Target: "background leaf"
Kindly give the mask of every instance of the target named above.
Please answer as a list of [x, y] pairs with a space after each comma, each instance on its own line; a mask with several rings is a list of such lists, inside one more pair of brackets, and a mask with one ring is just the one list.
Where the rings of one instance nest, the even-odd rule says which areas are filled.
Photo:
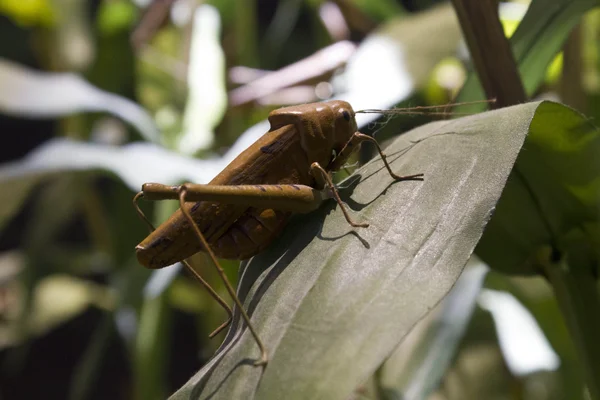
[[221, 120], [226, 110], [227, 102], [225, 75], [225, 57], [220, 44], [221, 26], [220, 16], [214, 7], [207, 5], [202, 5], [194, 13], [194, 23], [191, 41], [190, 58], [188, 73], [188, 83], [189, 87], [186, 107], [183, 118], [183, 131], [177, 144], [177, 150], [184, 154], [193, 154], [200, 150], [210, 147], [214, 139], [214, 130]]
[[224, 156], [211, 160], [199, 160], [181, 155], [150, 143], [135, 143], [120, 147], [75, 141], [68, 139], [55, 139], [47, 142], [21, 160], [0, 166], [0, 186], [8, 189], [0, 191], [0, 202], [4, 205], [0, 210], [0, 227], [8, 222], [20, 208], [30, 192], [39, 184], [62, 172], [83, 172], [104, 171], [115, 175], [134, 192], [139, 191], [145, 182], [160, 182], [166, 184], [175, 184], [185, 181], [200, 183], [207, 183], [247, 146], [265, 132], [261, 123], [243, 134]]
[[459, 345], [462, 340], [475, 308], [478, 296], [489, 268], [476, 257], [472, 256], [459, 279], [450, 292], [427, 317], [420, 321], [382, 366], [376, 375], [378, 385], [386, 398], [411, 400], [426, 399], [438, 388], [442, 379], [456, 354]]
[[527, 141], [527, 151], [520, 154], [513, 174], [497, 207], [495, 215], [478, 245], [477, 254], [493, 268], [508, 274], [537, 274], [541, 271], [537, 262], [538, 252], [551, 246], [560, 251], [568, 251], [573, 235], [582, 235], [582, 239], [598, 251], [595, 245], [600, 239], [596, 226], [599, 219], [597, 198], [600, 194], [600, 162], [596, 155], [600, 150], [600, 131], [583, 116], [570, 108], [553, 103], [542, 103], [531, 125]]
[[158, 142], [159, 134], [152, 118], [145, 110], [135, 103], [123, 97], [100, 90], [73, 73], [53, 73], [37, 72], [6, 60], [0, 59], [0, 113], [40, 118], [66, 115], [84, 111], [105, 111], [113, 114], [132, 124], [144, 138], [150, 141]]

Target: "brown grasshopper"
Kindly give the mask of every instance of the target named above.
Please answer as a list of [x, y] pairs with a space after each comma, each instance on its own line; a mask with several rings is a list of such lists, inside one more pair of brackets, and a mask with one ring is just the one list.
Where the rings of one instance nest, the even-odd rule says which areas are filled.
[[[361, 142], [371, 142], [375, 145], [391, 177], [396, 180], [423, 180], [423, 174], [400, 176], [393, 173], [375, 138], [358, 132], [354, 111], [348, 102], [334, 100], [277, 109], [269, 114], [270, 130], [234, 160], [208, 184], [186, 184], [175, 186], [147, 183], [133, 199], [136, 210], [151, 229], [151, 234], [136, 247], [137, 258], [142, 265], [155, 270], [181, 261], [195, 275], [211, 294], [229, 312], [229, 319], [214, 332], [211, 337], [227, 326], [231, 319], [231, 309], [185, 260], [199, 251], [207, 252], [252, 334], [261, 352], [261, 357], [254, 365], [265, 365], [268, 359], [265, 348], [217, 259], [248, 259], [266, 248], [281, 231], [292, 213], [307, 213], [317, 209], [324, 200], [334, 198], [351, 227], [368, 227], [367, 223], [356, 223], [352, 221], [329, 174], [340, 169]], [[155, 230], [136, 204], [141, 197], [150, 200], [178, 199], [181, 208]]]

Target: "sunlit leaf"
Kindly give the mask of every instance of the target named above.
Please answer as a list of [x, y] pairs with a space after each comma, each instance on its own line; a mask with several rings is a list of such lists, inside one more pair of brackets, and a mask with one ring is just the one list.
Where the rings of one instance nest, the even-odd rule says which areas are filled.
[[125, 98], [100, 90], [87, 82], [77, 75], [69, 73], [50, 73], [38, 72], [11, 62], [0, 59], [0, 113], [18, 115], [35, 118], [46, 118], [67, 115], [84, 111], [102, 111], [111, 113], [123, 119], [135, 127], [143, 137], [151, 141], [158, 141], [158, 131], [151, 116], [137, 104]]
[[89, 171], [108, 172], [117, 176], [133, 191], [138, 191], [143, 183], [156, 182], [176, 184], [182, 181], [207, 182], [223, 168], [222, 162], [201, 161], [185, 157], [148, 143], [137, 143], [119, 147], [72, 141], [67, 139], [54, 139], [42, 145], [22, 160], [0, 166], [0, 184], [7, 189], [0, 191], [0, 200], [3, 206], [0, 212], [0, 228], [19, 209], [29, 193], [39, 183], [61, 172]]
[[114, 297], [105, 287], [66, 275], [54, 275], [41, 280], [35, 289], [31, 313], [27, 318], [27, 326], [32, 334], [40, 335], [81, 313], [92, 304], [107, 310], [114, 307]]
[[489, 268], [474, 256], [470, 260], [462, 275], [446, 298], [425, 318], [413, 329], [383, 365], [377, 375], [378, 384], [387, 397], [408, 400], [426, 399], [438, 388], [442, 379], [455, 355], [472, 316], [483, 282]]
[[189, 89], [183, 123], [183, 130], [176, 149], [183, 154], [192, 154], [211, 145], [214, 138], [214, 130], [224, 115], [227, 103], [227, 97], [225, 85], [225, 58], [220, 42], [220, 35], [221, 31], [219, 14], [213, 6], [203, 5], [196, 10], [194, 16], [194, 25], [190, 53], [190, 60], [188, 72], [188, 83]]
[[124, 0], [116, 0], [118, 1], [103, 2], [100, 6], [97, 24], [102, 33], [107, 34], [111, 34], [130, 27], [136, 17], [137, 11], [134, 5], [130, 1]]
[[16, 22], [22, 25], [27, 26], [39, 24], [42, 25], [49, 25], [54, 22], [55, 17], [50, 0], [0, 0], [0, 13], [8, 16]]
[[561, 363], [557, 355], [551, 347], [532, 316], [514, 296], [506, 292], [486, 289], [481, 293], [479, 304], [491, 313], [495, 323], [499, 344], [503, 352], [508, 367], [514, 375], [519, 376], [530, 374], [542, 370], [556, 370]]
[[258, 124], [245, 132], [223, 157], [210, 160], [199, 160], [184, 156], [150, 143], [135, 143], [121, 147], [79, 142], [66, 139], [56, 139], [46, 142], [21, 160], [0, 166], [0, 186], [6, 189], [0, 191], [0, 230], [19, 209], [33, 188], [55, 174], [67, 172], [108, 172], [122, 181], [133, 191], [138, 191], [145, 182], [159, 182], [165, 184], [177, 184], [182, 182], [207, 183], [241, 152], [268, 130], [268, 124]]

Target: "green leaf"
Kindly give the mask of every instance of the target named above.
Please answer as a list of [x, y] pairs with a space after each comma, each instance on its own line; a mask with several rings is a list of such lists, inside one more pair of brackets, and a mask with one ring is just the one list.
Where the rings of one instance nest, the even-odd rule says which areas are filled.
[[170, 333], [169, 328], [171, 321], [171, 310], [167, 307], [166, 295], [164, 294], [153, 299], [145, 299], [141, 312], [138, 333], [136, 338], [134, 360], [135, 398], [144, 399], [164, 399], [166, 388], [166, 365], [168, 354], [168, 346]]
[[149, 143], [136, 143], [120, 147], [80, 142], [64, 139], [53, 139], [40, 146], [21, 160], [0, 166], [0, 188], [0, 203], [4, 204], [0, 211], [0, 230], [20, 208], [33, 188], [50, 178], [65, 172], [108, 172], [118, 177], [133, 191], [139, 190], [144, 182], [161, 182], [167, 184], [175, 184], [185, 181], [206, 183], [226, 166], [230, 157], [213, 160], [197, 160], [186, 157]]
[[476, 253], [493, 268], [509, 274], [535, 274], [541, 272], [537, 263], [538, 254], [550, 246], [556, 250], [568, 252], [575, 236], [577, 242], [588, 242], [598, 253], [598, 246], [592, 246], [600, 240], [598, 229], [598, 200], [600, 196], [600, 161], [597, 156], [600, 152], [600, 132], [584, 116], [569, 108], [555, 103], [544, 102], [540, 105], [530, 127], [525, 150], [520, 154], [515, 169], [497, 206], [496, 212], [478, 246]]
[[50, 26], [55, 22], [56, 14], [49, 0], [31, 0], [27, 1], [19, 0], [4, 0], [0, 2], [0, 14], [8, 17], [16, 23], [23, 26], [32, 26], [37, 25], [46, 26]]
[[390, 0], [353, 0], [352, 2], [361, 10], [370, 16], [377, 19], [386, 19], [398, 14], [403, 13], [403, 8], [395, 2]]
[[135, 21], [137, 14], [137, 10], [134, 4], [125, 0], [118, 0], [114, 1], [101, 3], [98, 13], [97, 22], [98, 28], [102, 34], [113, 34], [129, 28]]
[[103, 317], [99, 326], [95, 331], [85, 351], [77, 365], [71, 385], [69, 398], [74, 400], [90, 398], [105, 356], [110, 353], [110, 341], [114, 332], [112, 314], [106, 313]]
[[465, 270], [451, 291], [426, 318], [420, 321], [382, 366], [377, 375], [381, 390], [387, 395], [383, 398], [398, 399], [428, 399], [439, 386], [457, 352], [475, 308], [478, 296], [489, 268], [474, 255], [469, 261]]
[[352, 230], [333, 201], [310, 215], [294, 218], [280, 239], [265, 252], [253, 258], [242, 267], [239, 291], [271, 359], [265, 370], [250, 365], [259, 355], [257, 346], [247, 329], [241, 329], [238, 315], [222, 347], [212, 360], [175, 394], [173, 398], [345, 399], [380, 366], [417, 322], [445, 296], [456, 281], [479, 239], [504, 186], [538, 109], [541, 103], [530, 103], [456, 120], [432, 123], [413, 130], [395, 141], [386, 151], [393, 170], [404, 174], [425, 173], [425, 182], [393, 182], [379, 159], [374, 159], [341, 185], [351, 186], [341, 193], [356, 221], [369, 221], [369, 228]]
[[197, 183], [207, 183], [231, 161], [269, 129], [268, 122], [264, 121], [252, 127], [245, 132], [223, 157], [207, 160], [199, 160], [181, 155], [150, 143], [134, 143], [120, 147], [75, 141], [63, 138], [50, 140], [37, 148], [21, 160], [0, 165], [0, 172], [0, 196], [0, 230], [13, 217], [36, 185], [64, 172], [107, 172], [117, 177], [133, 191], [138, 191], [145, 182], [159, 182], [165, 184], [177, 184], [185, 181]]
[[554, 58], [561, 48], [573, 27], [579, 23], [584, 13], [600, 5], [599, 0], [535, 0], [531, 4], [524, 18], [511, 39], [511, 43], [519, 64], [519, 68], [523, 78], [523, 82], [527, 93], [532, 94], [543, 80], [546, 74], [546, 68]]
[[221, 121], [225, 113], [227, 105], [227, 98], [225, 76], [225, 56], [220, 43], [221, 23], [218, 11], [213, 7], [206, 4], [197, 8], [194, 14], [194, 23], [191, 37], [190, 56], [188, 71], [188, 95], [183, 120], [183, 131], [178, 136], [177, 151], [186, 154], [194, 154], [198, 151], [208, 149], [214, 142], [214, 131]]
[[477, 253], [493, 268], [506, 274], [543, 274], [551, 283], [583, 366], [591, 398], [600, 399], [599, 370], [600, 350], [595, 339], [600, 331], [596, 316], [600, 304], [596, 282], [598, 274], [597, 265], [600, 258], [599, 202], [600, 196], [600, 162], [597, 155], [600, 150], [600, 132], [585, 117], [571, 109], [554, 103], [542, 103], [532, 122], [524, 151], [520, 154], [513, 174], [497, 207], [497, 211], [478, 246]]
[[136, 128], [142, 136], [148, 140], [157, 142], [159, 138], [158, 131], [151, 116], [137, 104], [123, 97], [103, 91], [92, 85], [77, 75], [70, 73], [48, 73], [38, 72], [14, 63], [0, 59], [0, 112], [11, 115], [19, 115], [34, 118], [44, 118], [68, 115], [84, 111], [103, 111], [113, 114], [126, 121]]

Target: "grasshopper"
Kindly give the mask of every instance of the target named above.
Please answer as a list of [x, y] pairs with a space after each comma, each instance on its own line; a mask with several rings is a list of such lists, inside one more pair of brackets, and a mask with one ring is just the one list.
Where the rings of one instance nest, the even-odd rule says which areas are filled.
[[[173, 186], [151, 183], [144, 184], [141, 191], [134, 198], [134, 205], [142, 218], [149, 226], [152, 233], [136, 247], [137, 259], [144, 266], [155, 270], [181, 261], [228, 312], [230, 318], [212, 333], [211, 337], [227, 326], [231, 319], [231, 309], [185, 260], [200, 250], [208, 253], [235, 304], [239, 309], [261, 352], [261, 357], [253, 364], [264, 365], [268, 362], [267, 352], [217, 258], [246, 260], [266, 248], [281, 231], [292, 213], [308, 213], [318, 208], [323, 201], [332, 198], [338, 203], [348, 223], [353, 227], [368, 227], [368, 223], [355, 223], [351, 218], [330, 176], [330, 172], [339, 170], [362, 142], [371, 142], [375, 145], [388, 172], [394, 180], [423, 180], [423, 174], [400, 176], [393, 173], [384, 153], [374, 138], [358, 132], [354, 112], [350, 104], [344, 101], [334, 100], [277, 109], [269, 114], [270, 130], [235, 159], [208, 184], [186, 184]], [[156, 229], [145, 217], [137, 203], [142, 198], [149, 200], [174, 199], [180, 201], [180, 208], [165, 222]]]

